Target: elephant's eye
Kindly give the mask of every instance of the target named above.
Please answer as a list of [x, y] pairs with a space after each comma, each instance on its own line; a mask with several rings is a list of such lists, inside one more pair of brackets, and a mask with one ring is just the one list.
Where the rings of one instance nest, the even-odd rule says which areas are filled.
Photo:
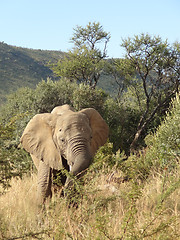
[[63, 129], [59, 129], [59, 132], [63, 131], [61, 130]]

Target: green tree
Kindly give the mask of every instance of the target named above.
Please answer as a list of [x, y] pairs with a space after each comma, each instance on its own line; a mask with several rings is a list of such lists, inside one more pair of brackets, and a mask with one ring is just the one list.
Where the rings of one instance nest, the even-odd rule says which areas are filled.
[[81, 83], [81, 84], [78, 85], [78, 89], [77, 87], [73, 92], [72, 97], [72, 104], [75, 109], [79, 111], [80, 110], [84, 108], [94, 108], [102, 114], [104, 114], [104, 103], [105, 103], [107, 98], [107, 94], [101, 89], [93, 89], [89, 86], [85, 85]]
[[119, 103], [121, 99], [123, 95], [123, 94], [127, 89], [129, 85], [132, 85], [132, 78], [136, 76], [136, 70], [133, 68], [129, 59], [118, 58], [116, 59], [110, 59], [106, 62], [105, 67], [105, 73], [109, 75], [109, 74], [114, 78], [115, 82], [115, 87], [117, 90], [117, 94], [116, 98]]
[[133, 139], [131, 145], [132, 151], [136, 146], [138, 141], [141, 137], [143, 132], [147, 127], [153, 120], [156, 114], [162, 114], [168, 106], [170, 102], [172, 97], [178, 92], [180, 76], [179, 68], [180, 56], [180, 44], [178, 43], [171, 46], [166, 41], [162, 41], [161, 37], [152, 37], [147, 34], [141, 34], [140, 36], [136, 36], [133, 38], [124, 39], [121, 46], [125, 48], [126, 51], [125, 60], [123, 61], [116, 62], [116, 68], [118, 72], [122, 73], [126, 81], [128, 81], [132, 94], [136, 100], [136, 104], [139, 108], [140, 116], [136, 131]]
[[104, 60], [107, 56], [106, 49], [107, 51], [107, 44], [110, 38], [110, 34], [104, 31], [102, 26], [98, 23], [94, 22], [93, 23], [89, 22], [89, 23], [86, 27], [78, 26], [74, 30], [73, 37], [70, 39], [75, 46], [72, 50], [68, 52], [67, 56], [66, 56], [56, 64], [51, 66], [55, 74], [60, 77], [66, 77], [72, 81], [76, 80], [78, 83], [82, 82], [89, 85], [94, 88], [95, 88], [100, 77], [102, 71], [104, 67]]
[[22, 118], [22, 116], [18, 115], [17, 116], [13, 118], [7, 123], [6, 124], [0, 123], [0, 184], [4, 189], [10, 186], [10, 181], [12, 177], [21, 177], [31, 169], [32, 165], [31, 160], [27, 153], [23, 150], [17, 147], [19, 143], [16, 138], [17, 137], [16, 126], [16, 121]]

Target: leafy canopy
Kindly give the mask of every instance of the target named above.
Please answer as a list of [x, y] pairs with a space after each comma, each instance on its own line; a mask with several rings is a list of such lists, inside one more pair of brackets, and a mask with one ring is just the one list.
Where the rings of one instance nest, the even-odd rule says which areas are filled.
[[[129, 89], [128, 94], [130, 93], [131, 97], [129, 97], [130, 101], [134, 101], [138, 107], [141, 116], [139, 120], [134, 138], [131, 144], [131, 148], [134, 149], [142, 135], [143, 132], [152, 121], [157, 114], [161, 114], [168, 106], [171, 100], [171, 98], [175, 96], [179, 89], [180, 72], [179, 68], [180, 64], [180, 44], [176, 43], [171, 46], [166, 41], [162, 41], [160, 37], [153, 37], [148, 34], [140, 34], [142, 35], [137, 35], [132, 38], [124, 39], [121, 46], [124, 47], [126, 52], [125, 59], [115, 60], [113, 64], [113, 70], [117, 76], [121, 74], [123, 77], [123, 85], [121, 81], [118, 86], [126, 86], [125, 90]], [[127, 91], [125, 91], [125, 95], [127, 96]], [[116, 81], [120, 81], [118, 77]]]
[[[99, 22], [98, 23], [94, 22], [93, 23], [89, 22], [89, 23], [86, 27], [78, 26], [74, 30], [73, 36], [71, 39], [71, 40], [75, 45], [76, 47], [80, 48], [84, 45], [86, 46], [88, 50], [95, 50], [101, 54], [103, 53], [102, 57], [106, 57], [106, 45], [110, 39], [110, 34], [104, 31], [102, 26], [101, 26]], [[102, 53], [101, 51], [100, 53], [100, 49], [97, 48], [97, 44], [101, 43], [104, 42], [103, 49]]]
[[108, 42], [110, 38], [110, 34], [104, 31], [100, 23], [89, 23], [86, 27], [78, 26], [74, 31], [73, 38], [72, 36], [71, 41], [75, 44], [74, 48], [68, 52], [67, 56], [66, 56], [56, 64], [53, 65], [52, 68], [55, 74], [60, 77], [65, 77], [73, 81], [82, 82], [89, 85], [94, 88], [97, 84], [104, 66], [104, 60], [107, 56], [106, 51]]

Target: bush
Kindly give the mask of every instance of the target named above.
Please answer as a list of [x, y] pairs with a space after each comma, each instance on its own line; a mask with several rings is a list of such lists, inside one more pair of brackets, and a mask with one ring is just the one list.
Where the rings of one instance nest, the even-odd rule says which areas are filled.
[[161, 124], [155, 134], [149, 134], [146, 138], [146, 143], [149, 149], [147, 152], [146, 156], [146, 160], [148, 161], [154, 166], [162, 168], [167, 168], [172, 170], [178, 166], [180, 158], [180, 103], [179, 96], [177, 96], [172, 102], [172, 106], [170, 112], [168, 112], [165, 121], [161, 123]]
[[5, 125], [1, 124], [0, 125], [0, 182], [1, 186], [5, 189], [10, 186], [9, 184], [12, 177], [22, 177], [25, 173], [29, 172], [29, 171], [32, 166], [32, 164], [30, 158], [27, 153], [23, 150], [18, 148], [17, 145], [14, 132], [16, 128], [15, 126], [15, 122], [12, 121]]
[[103, 115], [104, 113], [104, 102], [106, 101], [107, 95], [102, 89], [94, 89], [89, 86], [90, 85], [81, 84], [73, 91], [72, 98], [72, 104], [75, 109], [79, 111], [80, 110], [84, 108], [95, 108], [99, 113]]
[[180, 156], [180, 108], [179, 95], [172, 102], [172, 106], [165, 119], [154, 134], [149, 134], [145, 139], [147, 146], [145, 149], [138, 152], [130, 155], [127, 161], [122, 164], [121, 169], [127, 174], [129, 178], [134, 179], [138, 179], [145, 180], [153, 170], [159, 172], [164, 173], [164, 171], [172, 172], [176, 170], [179, 164]]
[[36, 113], [40, 113], [51, 112], [54, 107], [59, 106], [64, 104], [68, 104], [72, 105], [72, 95], [75, 90], [77, 87], [77, 85], [69, 81], [64, 79], [60, 79], [59, 81], [53, 82], [52, 80], [48, 79], [47, 78], [47, 82], [43, 80], [37, 86], [34, 92], [35, 102], [34, 100], [34, 105], [33, 107]]
[[20, 88], [15, 92], [7, 96], [7, 100], [6, 104], [1, 107], [1, 121], [5, 123], [9, 122], [11, 118], [19, 114], [23, 114], [27, 112], [33, 115], [34, 114], [35, 114], [34, 104], [35, 100], [34, 94], [34, 90], [29, 88]]

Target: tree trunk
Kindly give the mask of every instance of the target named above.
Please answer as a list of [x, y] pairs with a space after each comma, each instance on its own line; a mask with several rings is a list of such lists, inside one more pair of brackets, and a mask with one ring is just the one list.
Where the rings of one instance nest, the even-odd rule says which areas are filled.
[[[138, 125], [138, 128], [134, 138], [130, 146], [130, 152], [132, 152], [136, 149], [137, 143], [143, 131], [150, 122], [151, 122], [155, 115], [157, 111], [163, 107], [164, 105], [169, 104], [169, 103], [174, 95], [176, 94], [174, 92], [169, 96], [162, 102], [158, 104], [150, 115], [145, 121], [145, 118], [146, 114], [142, 117]], [[144, 120], [144, 124], [143, 122]]]
[[142, 130], [142, 126], [140, 129], [138, 129], [132, 142], [130, 146], [130, 152], [133, 152], [135, 149], [138, 141], [141, 135], [143, 128]]

